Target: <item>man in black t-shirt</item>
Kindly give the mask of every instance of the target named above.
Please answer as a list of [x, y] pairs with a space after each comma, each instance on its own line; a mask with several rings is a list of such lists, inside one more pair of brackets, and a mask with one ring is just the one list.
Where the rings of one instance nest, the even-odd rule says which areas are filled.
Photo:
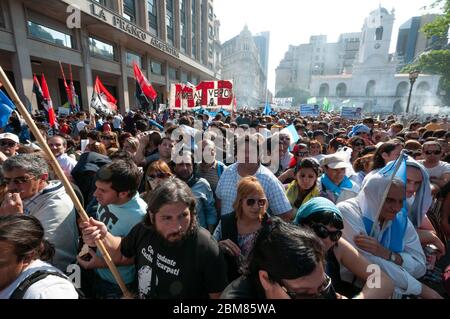
[[[179, 179], [170, 179], [162, 183], [152, 194], [148, 201], [148, 213], [143, 222], [136, 225], [125, 238], [115, 237], [108, 233], [106, 226], [102, 223], [91, 219], [89, 223], [80, 223], [84, 241], [90, 246], [95, 246], [95, 239], [102, 239], [116, 265], [135, 264], [138, 273], [139, 297], [164, 299], [181, 298], [218, 298], [227, 284], [226, 267], [225, 261], [217, 243], [208, 232], [197, 225], [195, 213], [195, 198], [187, 185]], [[91, 267], [107, 266], [104, 260], [94, 254], [89, 263]]]

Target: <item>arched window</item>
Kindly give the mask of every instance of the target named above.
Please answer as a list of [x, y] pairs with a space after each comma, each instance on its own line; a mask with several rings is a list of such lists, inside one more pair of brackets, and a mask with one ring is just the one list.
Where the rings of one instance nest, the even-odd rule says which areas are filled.
[[325, 83], [321, 84], [319, 91], [319, 97], [328, 97], [329, 95], [329, 85]]
[[417, 87], [417, 94], [425, 94], [429, 92], [430, 90], [430, 86], [428, 82], [420, 82]]
[[336, 96], [339, 97], [345, 97], [346, 95], [346, 91], [347, 89], [345, 83], [340, 83], [336, 88]]
[[366, 96], [369, 97], [374, 96], [375, 94], [375, 90], [376, 82], [373, 80], [372, 80], [368, 82], [366, 86]]
[[398, 97], [402, 96], [406, 96], [408, 95], [408, 91], [409, 85], [406, 81], [402, 81], [404, 82], [399, 83], [396, 90], [396, 96]]
[[383, 27], [381, 26], [377, 28], [375, 32], [375, 40], [382, 40], [383, 34]]
[[394, 114], [398, 114], [396, 115], [403, 113], [405, 109], [405, 104], [403, 100], [397, 99], [393, 106], [393, 110]]

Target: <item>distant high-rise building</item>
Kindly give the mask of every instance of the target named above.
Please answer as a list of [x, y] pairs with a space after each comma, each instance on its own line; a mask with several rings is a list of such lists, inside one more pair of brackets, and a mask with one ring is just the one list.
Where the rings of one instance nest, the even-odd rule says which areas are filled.
[[[234, 86], [234, 91], [238, 106], [259, 107], [264, 105], [266, 99], [267, 83], [267, 70], [261, 58], [262, 53], [268, 58], [268, 50], [260, 50], [247, 26], [246, 25], [239, 35], [223, 43], [222, 48], [222, 79], [227, 80], [233, 80]], [[266, 47], [268, 40], [264, 43], [259, 37], [260, 48]]]

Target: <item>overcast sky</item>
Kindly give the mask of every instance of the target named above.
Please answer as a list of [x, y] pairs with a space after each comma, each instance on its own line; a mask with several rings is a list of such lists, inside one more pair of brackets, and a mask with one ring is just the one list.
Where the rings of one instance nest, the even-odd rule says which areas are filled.
[[395, 51], [399, 26], [412, 17], [429, 12], [421, 9], [430, 4], [434, 1], [432, 0], [299, 0], [214, 0], [214, 7], [215, 13], [221, 23], [220, 32], [220, 39], [222, 43], [239, 34], [246, 23], [253, 34], [264, 31], [270, 31], [269, 75], [268, 82], [268, 87], [273, 93], [275, 86], [275, 70], [290, 45], [297, 45], [309, 42], [310, 35], [327, 35], [328, 42], [336, 42], [340, 33], [351, 32], [360, 32], [365, 18], [369, 13], [380, 5], [390, 11], [395, 8], [395, 20], [391, 45], [391, 52]]

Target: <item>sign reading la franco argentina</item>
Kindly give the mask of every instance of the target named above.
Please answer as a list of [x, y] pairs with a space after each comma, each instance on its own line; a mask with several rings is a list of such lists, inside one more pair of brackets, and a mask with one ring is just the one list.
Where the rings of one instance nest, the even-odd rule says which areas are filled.
[[154, 37], [145, 31], [121, 17], [98, 5], [94, 3], [90, 3], [90, 10], [84, 11], [97, 18], [100, 19], [114, 27], [121, 30], [134, 37], [160, 50], [177, 58], [179, 58], [179, 53], [176, 49], [164, 42]]

